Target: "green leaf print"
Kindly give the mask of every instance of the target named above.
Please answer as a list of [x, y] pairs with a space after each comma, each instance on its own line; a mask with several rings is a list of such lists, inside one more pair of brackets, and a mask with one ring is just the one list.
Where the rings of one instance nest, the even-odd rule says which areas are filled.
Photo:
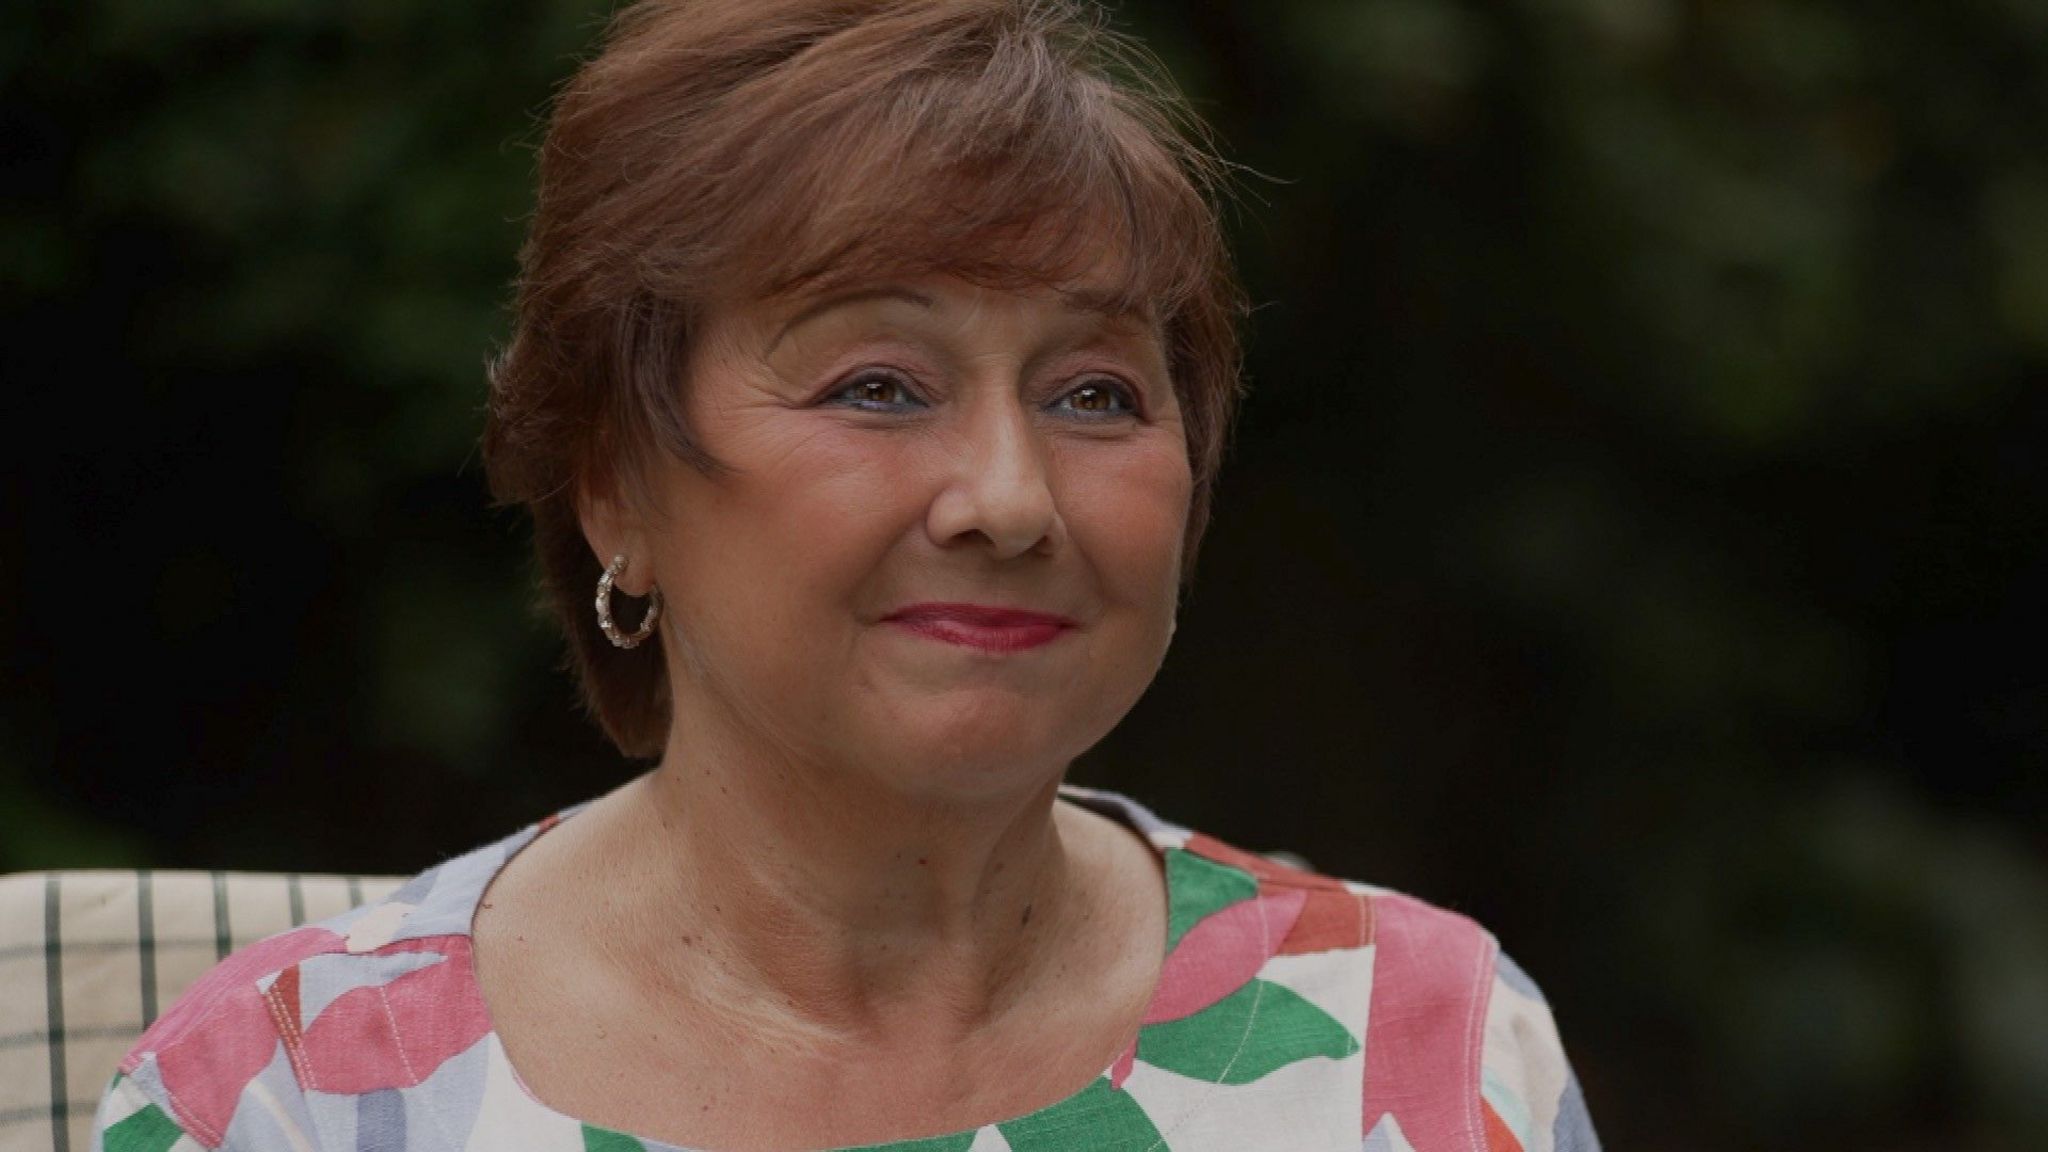
[[581, 1127], [585, 1152], [645, 1152], [644, 1146], [638, 1139], [622, 1133], [586, 1124]]
[[1171, 899], [1168, 947], [1169, 953], [1198, 921], [1222, 909], [1257, 895], [1257, 881], [1249, 874], [1236, 868], [1210, 861], [1182, 849], [1168, 849], [1166, 853], [1167, 884]]
[[1143, 1028], [1137, 1054], [1140, 1061], [1199, 1080], [1232, 1085], [1248, 1084], [1283, 1066], [1313, 1057], [1342, 1058], [1359, 1051], [1358, 1041], [1335, 1019], [1287, 987], [1256, 978], [1221, 1001], [1186, 1018]]
[[1141, 1107], [1124, 1091], [1111, 1087], [1106, 1078], [1101, 1078], [1073, 1097], [1033, 1114], [998, 1126], [1014, 1152], [1169, 1152], [1167, 1145]]
[[120, 1121], [107, 1127], [103, 1135], [102, 1145], [106, 1152], [165, 1152], [184, 1134], [177, 1124], [157, 1106], [151, 1104], [142, 1108]]

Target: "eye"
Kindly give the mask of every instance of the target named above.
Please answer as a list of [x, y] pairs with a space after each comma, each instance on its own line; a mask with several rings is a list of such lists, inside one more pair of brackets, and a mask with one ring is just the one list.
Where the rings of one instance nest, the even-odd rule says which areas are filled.
[[1137, 406], [1131, 388], [1109, 377], [1094, 377], [1070, 390], [1057, 400], [1055, 405], [1090, 418], [1116, 417], [1136, 414]]
[[826, 402], [870, 411], [892, 411], [910, 407], [923, 407], [923, 401], [911, 391], [906, 382], [897, 374], [876, 370], [864, 370], [834, 389], [826, 398]]

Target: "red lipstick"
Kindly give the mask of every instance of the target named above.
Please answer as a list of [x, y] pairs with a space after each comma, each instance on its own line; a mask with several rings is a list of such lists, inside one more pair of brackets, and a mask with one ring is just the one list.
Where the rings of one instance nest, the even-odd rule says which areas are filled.
[[884, 621], [944, 642], [998, 653], [1020, 651], [1045, 645], [1078, 625], [1068, 618], [1040, 612], [967, 603], [919, 603], [902, 608], [886, 617]]

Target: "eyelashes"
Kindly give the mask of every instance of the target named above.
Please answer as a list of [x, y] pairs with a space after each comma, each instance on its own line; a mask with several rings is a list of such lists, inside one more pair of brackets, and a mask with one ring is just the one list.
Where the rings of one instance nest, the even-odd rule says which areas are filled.
[[[1070, 410], [1090, 413], [1092, 418], [1098, 418], [1138, 414], [1138, 406], [1131, 390], [1121, 382], [1108, 377], [1095, 377], [1068, 390], [1059, 399], [1063, 401], [1080, 401], [1085, 398], [1091, 407]], [[1096, 408], [1092, 406], [1097, 403], [1115, 407]]]
[[[930, 402], [921, 395], [908, 374], [897, 370], [873, 367], [861, 369], [837, 382], [822, 396], [822, 404], [880, 413], [904, 413], [931, 407]], [[1086, 375], [1054, 397], [1047, 407], [1067, 413], [1077, 420], [1103, 422], [1143, 416], [1136, 389], [1114, 376], [1099, 373]]]
[[906, 379], [893, 372], [875, 369], [863, 369], [834, 387], [826, 396], [826, 402], [868, 411], [894, 411], [928, 406], [910, 388]]

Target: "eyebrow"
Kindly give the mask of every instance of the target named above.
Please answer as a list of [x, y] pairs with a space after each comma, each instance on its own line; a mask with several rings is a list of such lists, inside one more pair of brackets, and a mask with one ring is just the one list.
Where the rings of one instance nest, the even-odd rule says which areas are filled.
[[1106, 290], [1069, 288], [1062, 290], [1061, 295], [1066, 306], [1075, 311], [1094, 314], [1111, 323], [1135, 323], [1141, 327], [1153, 324], [1153, 310], [1141, 304], [1132, 305], [1122, 293]]
[[899, 285], [857, 290], [828, 296], [807, 306], [785, 323], [767, 345], [764, 355], [772, 354], [790, 332], [825, 313], [844, 307], [875, 300], [895, 300], [920, 306], [928, 310], [935, 307], [935, 301], [930, 297]]

